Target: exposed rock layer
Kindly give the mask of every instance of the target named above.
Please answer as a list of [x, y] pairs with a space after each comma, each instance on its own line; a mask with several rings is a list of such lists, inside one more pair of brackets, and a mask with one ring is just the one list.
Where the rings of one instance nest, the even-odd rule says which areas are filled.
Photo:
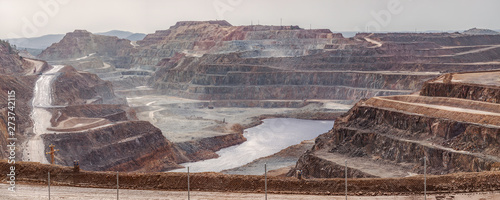
[[[152, 125], [148, 122], [140, 121], [131, 121], [127, 122], [118, 122], [116, 124], [82, 132], [64, 133], [46, 134], [42, 136], [48, 147], [48, 143], [53, 144], [60, 150], [57, 154], [57, 163], [64, 165], [72, 165], [74, 160], [79, 160], [81, 168], [87, 170], [108, 170], [135, 171], [143, 168], [154, 169], [158, 171], [162, 171], [178, 167], [177, 162], [181, 161], [178, 157], [179, 154], [173, 146], [162, 134], [160, 130]], [[162, 163], [154, 162], [161, 159]], [[153, 166], [159, 164], [161, 166]]]
[[54, 84], [55, 95], [53, 105], [68, 105], [91, 104], [121, 104], [125, 103], [125, 100], [115, 96], [112, 84], [109, 82], [101, 80], [97, 75], [83, 72], [77, 72], [72, 66], [66, 66], [58, 72], [62, 73], [56, 80], [57, 84]]
[[[317, 168], [324, 165], [337, 166], [343, 163], [334, 163], [326, 164], [329, 158], [321, 159], [312, 159], [321, 151], [328, 151], [332, 153], [339, 153], [354, 158], [358, 157], [375, 160], [382, 160], [407, 168], [412, 173], [423, 173], [423, 159], [426, 158], [427, 173], [440, 174], [459, 172], [475, 172], [493, 170], [495, 163], [500, 162], [499, 138], [500, 134], [500, 109], [498, 104], [489, 102], [495, 102], [495, 89], [499, 81], [494, 81], [489, 77], [498, 77], [495, 72], [481, 72], [477, 73], [465, 73], [458, 75], [446, 75], [425, 83], [421, 93], [428, 96], [408, 96], [376, 97], [361, 101], [343, 116], [337, 119], [332, 130], [318, 137], [314, 146], [311, 151], [304, 154], [295, 167], [304, 170], [306, 176], [317, 177], [339, 177], [339, 173], [317, 173]], [[477, 76], [482, 76], [480, 80], [476, 79]]]

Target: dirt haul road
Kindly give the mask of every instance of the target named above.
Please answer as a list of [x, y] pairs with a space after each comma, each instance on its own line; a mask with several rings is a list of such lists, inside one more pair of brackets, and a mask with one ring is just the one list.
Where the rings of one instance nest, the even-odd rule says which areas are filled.
[[31, 115], [34, 124], [33, 131], [34, 135], [24, 144], [23, 149], [23, 157], [24, 161], [31, 161], [35, 162], [48, 163], [45, 154], [43, 141], [40, 136], [46, 132], [47, 127], [50, 127], [50, 122], [51, 114], [44, 108], [52, 106], [52, 84], [53, 80], [57, 77], [57, 72], [64, 66], [60, 65], [55, 65], [54, 68], [42, 74], [37, 81], [34, 90], [34, 95], [32, 103], [33, 109]]
[[[105, 189], [58, 186], [51, 186], [51, 199], [80, 200], [105, 199], [116, 199], [117, 193], [116, 189]], [[183, 200], [187, 199], [187, 191], [161, 191], [139, 190], [125, 190], [119, 190], [119, 199], [126, 200], [179, 200]], [[0, 199], [25, 200], [31, 200], [36, 199], [41, 200], [48, 199], [48, 187], [45, 185], [17, 185], [17, 192], [4, 192], [0, 193]], [[189, 194], [192, 200], [244, 200], [265, 199], [265, 193], [233, 193], [211, 192], [203, 192], [193, 191]], [[464, 194], [448, 194], [430, 195], [426, 197], [429, 199], [442, 199], [465, 200], [478, 200], [482, 199], [495, 200], [500, 199], [500, 193], [468, 193]], [[335, 200], [340, 200], [345, 199], [345, 196], [329, 196], [305, 195], [268, 194], [268, 199], [285, 200], [300, 200], [304, 199], [311, 200], [322, 200], [326, 199]], [[419, 200], [425, 198], [422, 196], [412, 195], [414, 196], [350, 196], [349, 199], [364, 200]], [[8, 184], [0, 184], [0, 190], [7, 191]]]

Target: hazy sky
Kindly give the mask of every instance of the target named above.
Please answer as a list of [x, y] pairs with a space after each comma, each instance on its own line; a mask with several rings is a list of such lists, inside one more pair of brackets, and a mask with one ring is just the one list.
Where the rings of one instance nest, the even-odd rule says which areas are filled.
[[156, 30], [163, 30], [167, 29], [178, 21], [187, 20], [219, 20], [223, 19], [234, 25], [247, 25], [251, 24], [280, 25], [280, 19], [284, 20], [282, 25], [298, 25], [304, 28], [326, 28], [335, 32], [348, 31], [388, 31], [463, 30], [475, 27], [481, 28], [500, 29], [500, 0], [494, 0], [0, 0], [0, 38], [29, 37], [70, 32], [76, 29], [85, 29], [92, 32], [103, 32], [111, 30], [125, 30], [133, 32], [152, 33]]

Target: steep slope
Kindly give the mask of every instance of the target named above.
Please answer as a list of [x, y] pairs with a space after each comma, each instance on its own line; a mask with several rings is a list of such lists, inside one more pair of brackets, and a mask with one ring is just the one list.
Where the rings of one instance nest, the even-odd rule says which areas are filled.
[[434, 77], [439, 73], [399, 72], [343, 71], [324, 69], [294, 69], [290, 66], [284, 69], [280, 66], [267, 65], [266, 61], [262, 63], [238, 63], [250, 61], [233, 54], [229, 55], [207, 55], [200, 58], [182, 58], [175, 67], [162, 69], [156, 72], [154, 87], [166, 93], [196, 99], [229, 100], [247, 100], [252, 99], [256, 100], [275, 99], [299, 100], [308, 99], [332, 99], [355, 100], [362, 98], [376, 96], [383, 96], [399, 94], [408, 94], [414, 91], [421, 85], [423, 81]]
[[177, 163], [185, 160], [180, 160], [180, 153], [174, 148], [173, 144], [164, 137], [159, 129], [153, 126], [149, 122], [139, 121], [123, 121], [97, 128], [73, 132], [59, 132], [56, 134], [46, 134], [42, 137], [47, 143], [54, 144], [60, 151], [57, 155], [57, 163], [62, 165], [71, 166], [74, 160], [78, 160], [82, 169], [98, 171], [134, 171], [138, 170], [145, 171], [164, 171], [178, 167]]
[[34, 65], [30, 62], [25, 60], [20, 56], [19, 57], [18, 51], [7, 42], [3, 41], [0, 40], [0, 74], [7, 75], [21, 75], [27, 73], [33, 66]]
[[[6, 42], [0, 40], [0, 98], [2, 102], [0, 102], [0, 132], [2, 133], [0, 136], [0, 145], [2, 148], [0, 155], [0, 159], [5, 159], [9, 157], [10, 151], [5, 147], [9, 144], [7, 139], [8, 137], [17, 138], [17, 144], [23, 143], [32, 131], [33, 124], [30, 117], [31, 110], [31, 100], [33, 97], [32, 89], [38, 76], [27, 76], [24, 74], [31, 74], [32, 71], [35, 64], [32, 62], [22, 58], [18, 55], [17, 51]], [[17, 148], [15, 158], [18, 161], [22, 159], [22, 149]], [[40, 62], [40, 69], [47, 67], [47, 63]], [[13, 135], [8, 134], [13, 131]]]
[[[5, 147], [9, 144], [7, 140], [10, 137], [17, 138], [18, 143], [24, 142], [28, 134], [31, 133], [32, 123], [30, 116], [31, 108], [30, 101], [33, 96], [32, 89], [36, 80], [36, 76], [14, 76], [0, 75], [0, 98], [3, 102], [0, 105], [0, 132], [2, 133], [0, 136], [0, 144], [2, 148], [0, 155], [0, 159], [6, 159], [9, 155], [10, 151]], [[22, 157], [22, 149], [17, 148], [16, 151], [16, 160], [20, 160]], [[13, 130], [7, 127], [15, 127], [14, 135], [9, 135], [9, 132]], [[14, 98], [9, 98], [9, 92], [12, 93], [11, 90], [15, 92]], [[9, 117], [13, 117], [13, 115], [8, 113], [9, 111], [15, 114], [15, 120], [9, 119]], [[13, 123], [15, 124], [9, 124], [9, 122]], [[10, 106], [12, 110], [9, 109]]]

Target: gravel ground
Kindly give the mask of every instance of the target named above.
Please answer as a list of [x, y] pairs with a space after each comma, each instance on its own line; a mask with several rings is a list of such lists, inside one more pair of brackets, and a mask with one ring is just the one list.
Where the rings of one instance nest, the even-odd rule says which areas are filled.
[[[117, 194], [115, 189], [105, 189], [89, 188], [71, 187], [51, 186], [51, 199], [78, 200], [92, 200], [116, 199]], [[34, 200], [32, 199], [43, 200], [48, 199], [48, 188], [44, 185], [17, 185], [17, 192], [11, 192], [7, 190], [8, 185], [4, 184], [0, 184], [0, 189], [5, 192], [0, 192], [0, 199], [11, 200]], [[161, 191], [139, 190], [119, 190], [119, 199], [150, 200], [183, 200], [187, 199], [187, 191]], [[265, 194], [261, 193], [232, 193], [210, 192], [205, 192], [191, 191], [191, 200], [214, 200], [265, 199]], [[457, 194], [449, 194], [429, 195], [427, 199], [458, 200], [500, 200], [500, 193], [479, 193]], [[291, 200], [299, 200], [303, 199], [312, 200], [322, 200], [326, 199], [335, 200], [340, 200], [345, 199], [345, 196], [326, 196], [304, 195], [268, 194], [268, 199]], [[349, 200], [423, 200], [424, 196], [351, 196]]]

